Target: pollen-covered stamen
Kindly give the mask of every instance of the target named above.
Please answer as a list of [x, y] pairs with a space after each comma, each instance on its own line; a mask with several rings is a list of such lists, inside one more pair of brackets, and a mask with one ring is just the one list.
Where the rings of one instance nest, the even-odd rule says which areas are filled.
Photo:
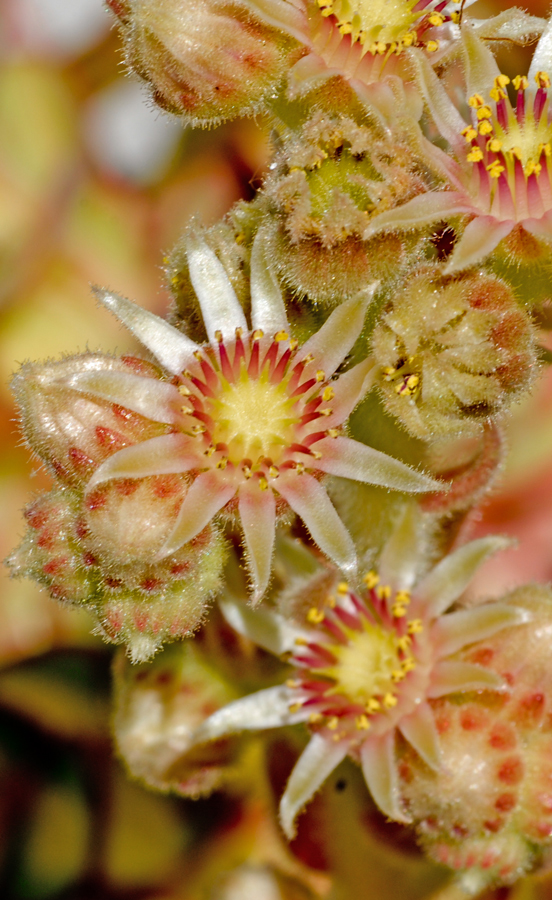
[[306, 615], [308, 624], [317, 628], [317, 638], [310, 641], [299, 638], [290, 662], [299, 669], [292, 682], [297, 687], [297, 707], [314, 707], [309, 723], [354, 740], [362, 740], [360, 733], [373, 728], [375, 734], [396, 726], [397, 716], [407, 714], [415, 705], [415, 687], [410, 683], [418, 667], [419, 641], [424, 629], [421, 619], [407, 617], [411, 594], [404, 590], [394, 591], [387, 585], [380, 585], [377, 574], [370, 572], [364, 577], [365, 591], [362, 596], [351, 590], [345, 582], [339, 584], [335, 594], [328, 597], [324, 608], [312, 607]]
[[373, 57], [382, 57], [385, 63], [390, 57], [400, 55], [404, 49], [414, 46], [421, 47], [431, 54], [439, 49], [439, 41], [435, 39], [432, 29], [439, 28], [448, 22], [455, 21], [457, 13], [448, 8], [452, 6], [447, 0], [438, 3], [426, 0], [316, 0], [323, 18], [331, 18], [340, 34], [349, 38], [353, 45], [358, 44], [362, 50], [362, 54], [369, 54]]
[[512, 107], [506, 89], [511, 80], [503, 74], [497, 76], [489, 93], [490, 103], [480, 94], [473, 95], [468, 102], [473, 111], [473, 123], [462, 131], [469, 148], [465, 159], [477, 167], [479, 176], [477, 191], [479, 196], [489, 196], [489, 212], [504, 218], [515, 218], [540, 217], [552, 207], [551, 170], [550, 160], [552, 153], [552, 126], [549, 121], [549, 75], [539, 71], [535, 77], [538, 90], [529, 92], [529, 83], [526, 76], [516, 76], [511, 83], [517, 93], [516, 106]]
[[393, 383], [395, 392], [399, 395], [412, 398], [418, 393], [421, 387], [421, 374], [415, 370], [415, 361], [413, 357], [409, 357], [408, 359], [399, 361], [396, 366], [388, 366], [383, 369], [383, 377], [385, 381]]
[[235, 341], [224, 341], [221, 331], [215, 333], [216, 345], [202, 348], [194, 353], [196, 364], [183, 371], [178, 389], [185, 402], [181, 409], [185, 415], [182, 430], [203, 442], [202, 455], [206, 468], [225, 469], [229, 466], [237, 468], [246, 480], [256, 475], [259, 489], [264, 490], [279, 477], [281, 468], [294, 469], [299, 475], [305, 468], [304, 456], [314, 462], [323, 456], [313, 445], [328, 436], [328, 432], [315, 426], [333, 413], [325, 404], [334, 397], [334, 390], [322, 369], [317, 367], [312, 355], [301, 355], [296, 342], [283, 329], [269, 339], [259, 329], [246, 336], [237, 328]]

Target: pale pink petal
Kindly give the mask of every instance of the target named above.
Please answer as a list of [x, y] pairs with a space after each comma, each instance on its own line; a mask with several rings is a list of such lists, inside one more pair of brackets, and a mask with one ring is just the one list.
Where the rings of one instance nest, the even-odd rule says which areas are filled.
[[297, 61], [291, 68], [288, 75], [289, 94], [291, 99], [305, 92], [310, 90], [318, 83], [333, 76], [337, 73], [330, 69], [318, 54], [310, 53]]
[[289, 329], [282, 293], [275, 273], [268, 258], [265, 234], [262, 227], [258, 232], [253, 243], [251, 254], [251, 316], [253, 329], [260, 329], [266, 334], [271, 337], [278, 332], [285, 331]]
[[92, 394], [96, 397], [126, 408], [154, 421], [172, 424], [182, 421], [182, 411], [183, 399], [174, 385], [155, 379], [122, 372], [104, 370], [77, 373], [60, 380], [64, 385], [79, 392]]
[[314, 364], [323, 370], [327, 378], [331, 376], [343, 360], [361, 333], [363, 327], [367, 307], [374, 295], [377, 284], [372, 284], [365, 290], [337, 306], [320, 329], [301, 347], [301, 356], [305, 358], [310, 352], [314, 357]]
[[501, 74], [501, 72], [491, 51], [476, 35], [473, 28], [468, 22], [462, 26], [462, 43], [465, 68], [465, 74], [468, 98], [474, 94], [481, 94], [486, 96], [491, 87], [494, 83], [494, 79]]
[[327, 556], [340, 568], [349, 572], [354, 571], [356, 564], [356, 555], [352, 539], [333, 506], [324, 487], [314, 478], [307, 473], [299, 474], [293, 472], [281, 474], [277, 482], [277, 490], [304, 522], [314, 541]]
[[302, 709], [292, 714], [289, 709], [295, 699], [295, 693], [284, 685], [278, 685], [243, 697], [219, 709], [203, 722], [191, 735], [189, 747], [245, 731], [253, 731], [279, 727], [305, 721], [309, 712]]
[[326, 779], [345, 757], [347, 753], [347, 745], [343, 742], [335, 743], [318, 734], [314, 734], [294, 767], [281, 800], [279, 814], [282, 828], [288, 839], [292, 839], [296, 833], [295, 820], [298, 814], [311, 799]]
[[552, 217], [549, 213], [539, 219], [533, 218], [525, 219], [522, 224], [524, 229], [529, 232], [537, 238], [543, 239], [549, 242], [552, 242]]
[[230, 500], [236, 492], [236, 486], [233, 480], [226, 478], [221, 470], [210, 470], [199, 475], [192, 484], [181, 507], [174, 529], [159, 554], [160, 559], [178, 550], [181, 546], [194, 538]]
[[438, 619], [432, 629], [432, 641], [438, 649], [438, 654], [441, 658], [452, 654], [469, 644], [483, 640], [508, 627], [512, 627], [526, 623], [532, 619], [528, 611], [517, 607], [498, 602], [484, 604], [480, 606], [451, 613]]
[[413, 503], [406, 506], [389, 539], [384, 546], [378, 564], [378, 570], [382, 583], [391, 586], [393, 590], [410, 590], [415, 582], [425, 538], [422, 516], [417, 505]]
[[436, 664], [431, 677], [431, 685], [427, 692], [428, 698], [436, 698], [453, 693], [483, 690], [501, 690], [506, 686], [502, 677], [496, 673], [475, 664], [459, 661], [442, 661]]
[[250, 606], [226, 596], [219, 600], [219, 606], [226, 620], [233, 629], [276, 656], [280, 656], [285, 653], [296, 650], [296, 638], [312, 640], [312, 631], [300, 628], [290, 620], [282, 616], [264, 605], [256, 609]]
[[423, 51], [413, 50], [410, 54], [416, 69], [417, 81], [425, 100], [434, 123], [441, 134], [450, 145], [458, 158], [462, 158], [465, 153], [465, 141], [461, 133], [466, 125], [446, 91], [441, 81], [435, 73], [430, 62]]
[[401, 719], [398, 726], [403, 735], [429, 767], [435, 770], [439, 769], [441, 757], [436, 726], [433, 711], [428, 703], [420, 703], [414, 712], [410, 715]]
[[401, 808], [399, 792], [399, 780], [397, 768], [395, 748], [395, 733], [392, 729], [382, 737], [369, 738], [363, 743], [360, 752], [362, 771], [369, 790], [375, 802], [382, 812], [392, 820], [407, 824], [410, 820]]
[[317, 451], [322, 452], [322, 458], [317, 461], [317, 467], [328, 474], [408, 492], [426, 492], [446, 489], [446, 484], [434, 480], [428, 476], [411, 468], [404, 463], [362, 443], [346, 437], [324, 438], [315, 444]]
[[190, 278], [200, 304], [209, 342], [216, 343], [216, 332], [220, 331], [226, 340], [233, 340], [236, 328], [241, 328], [245, 332], [249, 331], [244, 313], [227, 274], [221, 262], [202, 237], [190, 231], [187, 236], [186, 247]]
[[479, 263], [493, 251], [504, 237], [508, 236], [516, 223], [510, 220], [500, 221], [490, 216], [483, 215], [475, 218], [467, 225], [450, 258], [444, 272], [448, 275]]
[[436, 618], [446, 611], [462, 594], [478, 569], [489, 556], [512, 545], [510, 539], [498, 536], [489, 536], [471, 542], [445, 557], [428, 574], [416, 588], [416, 597], [429, 618]]
[[101, 288], [95, 287], [93, 291], [98, 300], [113, 313], [155, 357], [164, 368], [173, 374], [179, 374], [185, 369], [193, 355], [194, 351], [199, 350], [198, 345], [163, 319], [149, 311], [140, 307], [127, 299]]
[[528, 74], [528, 79], [530, 88], [535, 89], [535, 77], [538, 72], [543, 71], [548, 73], [552, 72], [552, 20], [549, 20], [534, 51]]
[[295, 38], [302, 43], [306, 42], [308, 31], [308, 24], [302, 8], [296, 6], [288, 0], [241, 0], [242, 4], [251, 11], [252, 15], [261, 19], [271, 25]]
[[263, 491], [256, 480], [252, 479], [248, 482], [242, 483], [239, 488], [239, 512], [244, 535], [247, 559], [252, 579], [253, 589], [253, 602], [258, 603], [267, 589], [271, 573], [275, 534], [275, 497], [273, 491], [269, 489]]
[[106, 460], [96, 471], [86, 486], [88, 490], [111, 479], [126, 478], [143, 478], [147, 476], [186, 472], [198, 466], [198, 456], [194, 441], [184, 434], [166, 434], [121, 449]]
[[404, 231], [416, 228], [423, 228], [436, 222], [463, 214], [473, 214], [474, 206], [466, 195], [456, 191], [431, 191], [417, 196], [402, 205], [374, 216], [370, 221], [363, 235], [365, 240], [381, 232], [391, 230]]
[[347, 371], [331, 383], [334, 395], [331, 401], [332, 415], [328, 417], [326, 424], [328, 428], [345, 422], [358, 404], [371, 389], [377, 377], [377, 372], [373, 358], [369, 357], [362, 362]]
[[[350, 79], [351, 85], [368, 110], [381, 124], [384, 128], [388, 128], [394, 124], [399, 116], [404, 114], [405, 97], [403, 92], [402, 103], [396, 95], [389, 84], [390, 78], [385, 81], [377, 81], [366, 84], [359, 79]], [[418, 94], [412, 91], [408, 99], [409, 105], [409, 115], [411, 119], [418, 120], [423, 112], [423, 104]]]

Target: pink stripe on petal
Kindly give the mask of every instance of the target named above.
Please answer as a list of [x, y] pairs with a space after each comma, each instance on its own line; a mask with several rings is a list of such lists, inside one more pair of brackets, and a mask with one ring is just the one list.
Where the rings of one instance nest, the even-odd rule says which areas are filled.
[[159, 558], [163, 558], [179, 549], [182, 545], [190, 541], [209, 524], [212, 519], [236, 493], [236, 487], [233, 481], [217, 469], [200, 474], [193, 483], [181, 507], [174, 529], [159, 554]]
[[352, 540], [331, 502], [324, 487], [314, 478], [306, 473], [300, 475], [293, 471], [288, 473], [282, 473], [277, 482], [277, 490], [304, 522], [315, 542], [325, 554], [341, 568], [350, 571], [356, 567], [356, 554]]
[[261, 490], [257, 479], [253, 479], [239, 486], [239, 513], [244, 534], [246, 550], [254, 588], [253, 601], [258, 602], [266, 591], [270, 579], [275, 535], [275, 498], [272, 489]]
[[195, 441], [182, 434], [170, 434], [152, 438], [131, 446], [126, 447], [110, 456], [96, 471], [87, 485], [87, 490], [109, 480], [119, 478], [143, 478], [147, 476], [185, 472], [197, 467], [201, 462], [201, 458], [198, 454]]

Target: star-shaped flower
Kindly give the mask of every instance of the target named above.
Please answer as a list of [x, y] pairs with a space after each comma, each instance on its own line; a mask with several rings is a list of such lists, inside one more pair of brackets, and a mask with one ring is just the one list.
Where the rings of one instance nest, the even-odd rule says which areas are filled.
[[478, 568], [490, 554], [508, 545], [501, 537], [490, 537], [470, 542], [443, 559], [420, 580], [415, 573], [423, 555], [418, 517], [410, 508], [383, 549], [378, 574], [369, 571], [358, 590], [336, 580], [335, 590], [310, 608], [302, 625], [268, 609], [252, 610], [232, 598], [222, 602], [223, 611], [234, 628], [275, 654], [284, 655], [296, 670], [286, 684], [265, 689], [229, 704], [209, 717], [191, 737], [191, 746], [241, 731], [264, 729], [304, 722], [311, 732], [311, 739], [293, 769], [279, 807], [282, 827], [290, 839], [295, 833], [294, 819], [337, 765], [348, 755], [361, 764], [366, 783], [378, 807], [390, 818], [404, 823], [409, 820], [399, 801], [399, 784], [395, 743], [398, 731], [431, 769], [438, 770], [442, 760], [431, 700], [460, 692], [505, 689], [501, 678], [482, 666], [455, 659], [457, 651], [508, 626], [526, 621], [526, 612], [499, 602], [450, 611]]
[[468, 24], [462, 28], [466, 69], [467, 103], [471, 110], [470, 122], [466, 122], [461, 116], [428, 62], [420, 53], [415, 56], [419, 83], [433, 121], [450, 146], [453, 158], [427, 142], [426, 149], [430, 160], [448, 182], [447, 189], [419, 195], [397, 209], [384, 212], [370, 223], [366, 237], [388, 230], [405, 230], [460, 216], [469, 220], [445, 268], [446, 275], [481, 262], [517, 227], [549, 243], [552, 239], [552, 123], [548, 96], [552, 69], [552, 23], [549, 23], [536, 47], [528, 75], [515, 77], [511, 82], [517, 93], [516, 105], [512, 105], [507, 93], [510, 78], [501, 73], [492, 54]]
[[[353, 572], [356, 564], [354, 544], [327, 495], [323, 482], [326, 475], [335, 475], [406, 491], [423, 492], [443, 488], [442, 484], [388, 456], [343, 434], [345, 420], [372, 384], [372, 362], [366, 359], [340, 376], [333, 377], [361, 331], [373, 287], [343, 303], [302, 347], [291, 337], [282, 296], [268, 266], [261, 237], [253, 245], [251, 282], [252, 328], [248, 324], [222, 264], [203, 240], [190, 236], [188, 250], [190, 274], [202, 311], [209, 342], [199, 345], [164, 320], [109, 291], [97, 290], [97, 296], [147, 347], [167, 373], [167, 379], [130, 371], [122, 366], [75, 366], [49, 372], [48, 391], [62, 388], [69, 397], [83, 395], [138, 417], [144, 424], [142, 441], [138, 433], [131, 444], [113, 448], [114, 452], [102, 460], [84, 486], [89, 499], [113, 481], [172, 474], [185, 476], [188, 488], [172, 528], [162, 547], [151, 547], [155, 559], [164, 559], [195, 538], [219, 513], [241, 522], [255, 600], [261, 599], [270, 579], [276, 522], [291, 511], [302, 517], [315, 543], [343, 570]], [[33, 421], [33, 401], [24, 398], [25, 369], [19, 377], [24, 419], [37, 447], [44, 452], [44, 438], [51, 440], [52, 423], [48, 417], [48, 436]]]

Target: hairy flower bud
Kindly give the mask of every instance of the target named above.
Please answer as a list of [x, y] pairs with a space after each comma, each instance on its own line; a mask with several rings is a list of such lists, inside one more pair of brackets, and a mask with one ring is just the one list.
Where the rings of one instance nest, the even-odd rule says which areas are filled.
[[550, 845], [552, 834], [552, 685], [549, 662], [552, 621], [552, 591], [547, 587], [529, 585], [517, 589], [503, 600], [529, 612], [528, 622], [508, 628], [464, 651], [456, 665], [475, 663], [503, 676], [508, 684], [508, 692], [478, 691], [469, 696], [451, 696], [432, 701], [442, 751], [442, 766], [434, 772], [423, 766], [405, 746], [400, 767], [401, 793], [416, 824], [421, 843], [434, 859], [463, 873], [466, 885], [478, 889], [492, 881], [510, 882], [538, 864], [544, 848]]
[[285, 73], [288, 56], [295, 42], [286, 35], [251, 13], [250, 6], [240, 0], [139, 0], [127, 0], [123, 3], [112, 0], [110, 6], [120, 20], [128, 65], [150, 85], [154, 102], [168, 111], [183, 115], [194, 125], [207, 125], [258, 111], [267, 95], [274, 91]]
[[495, 416], [510, 405], [533, 381], [537, 369], [534, 331], [529, 317], [519, 306], [510, 288], [501, 280], [484, 274], [472, 273], [461, 276], [442, 276], [436, 267], [425, 267], [416, 273], [384, 313], [373, 334], [373, 351], [380, 368], [379, 385], [387, 410], [396, 416], [411, 434], [427, 440], [438, 436], [479, 433], [484, 421]]
[[317, 112], [296, 137], [285, 144], [276, 159], [274, 174], [266, 181], [265, 192], [278, 221], [272, 240], [276, 264], [285, 282], [296, 292], [308, 295], [313, 301], [334, 305], [353, 295], [373, 279], [387, 278], [406, 262], [415, 237], [392, 233], [365, 240], [364, 234], [372, 215], [396, 206], [423, 191], [426, 187], [415, 156], [405, 143], [344, 116], [327, 116]]
[[225, 556], [224, 545], [216, 530], [211, 526], [170, 556], [158, 561], [151, 549], [156, 536], [160, 546], [173, 526], [187, 486], [176, 476], [158, 476], [139, 482], [120, 482], [111, 490], [104, 487], [83, 499], [79, 493], [67, 488], [56, 489], [39, 497], [25, 511], [29, 529], [23, 541], [7, 561], [14, 575], [31, 577], [47, 588], [52, 597], [65, 603], [86, 608], [98, 621], [98, 630], [110, 642], [127, 644], [129, 654], [134, 662], [149, 658], [165, 642], [189, 636], [200, 624], [209, 600], [218, 587]]

